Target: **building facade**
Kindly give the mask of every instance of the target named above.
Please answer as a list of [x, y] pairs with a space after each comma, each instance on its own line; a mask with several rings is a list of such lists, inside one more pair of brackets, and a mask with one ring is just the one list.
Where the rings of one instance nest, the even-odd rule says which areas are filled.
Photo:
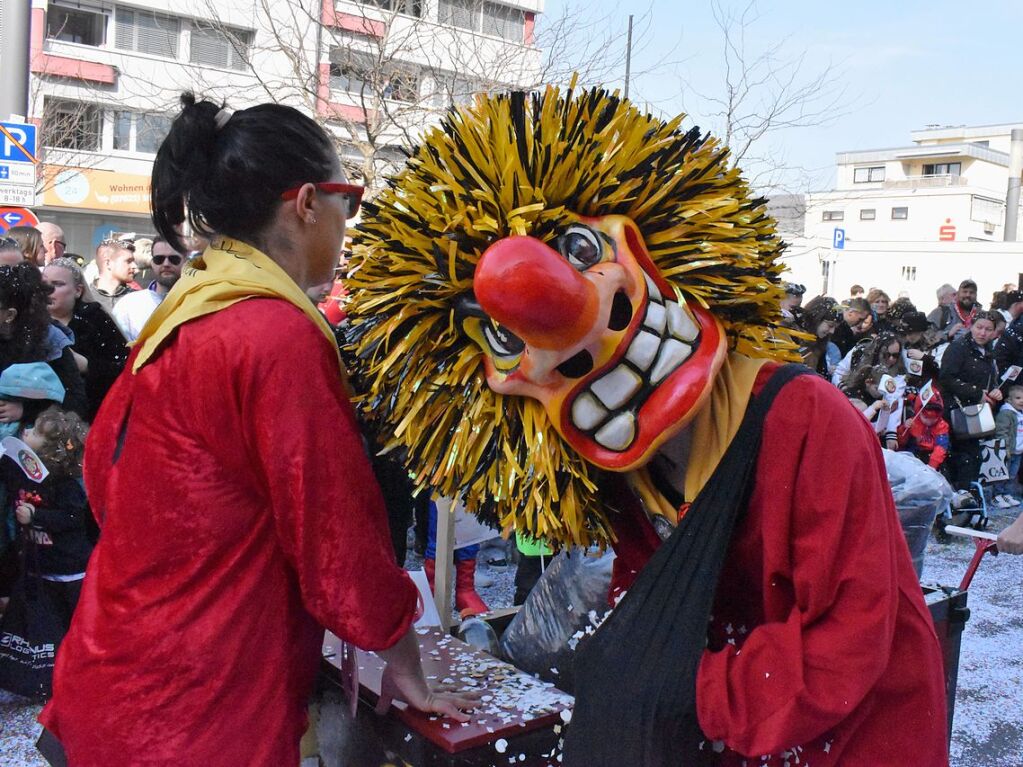
[[919, 305], [930, 305], [938, 285], [973, 277], [987, 297], [1006, 282], [1015, 283], [1022, 268], [1020, 243], [1003, 243], [1011, 131], [1023, 123], [986, 126], [933, 126], [911, 133], [911, 144], [896, 148], [839, 152], [836, 157], [836, 185], [832, 190], [807, 194], [805, 204], [804, 236], [793, 238], [786, 259], [793, 279], [807, 285], [810, 295], [824, 292], [842, 299], [853, 283], [884, 288], [891, 296], [908, 295]]
[[29, 120], [38, 124], [42, 158], [34, 210], [41, 219], [57, 222], [66, 230], [69, 251], [89, 257], [109, 231], [149, 233], [149, 182], [153, 158], [176, 113], [181, 92], [187, 90], [238, 109], [270, 101], [293, 106], [315, 117], [335, 136], [342, 161], [352, 177], [375, 187], [404, 159], [406, 149], [451, 106], [479, 91], [534, 87], [541, 79], [541, 54], [533, 34], [543, 0], [288, 0], [136, 0], [132, 4], [106, 0], [34, 0], [32, 18], [32, 82]]

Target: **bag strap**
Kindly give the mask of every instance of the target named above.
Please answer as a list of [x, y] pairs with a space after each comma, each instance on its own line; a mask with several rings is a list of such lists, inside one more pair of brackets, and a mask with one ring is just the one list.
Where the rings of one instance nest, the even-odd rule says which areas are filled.
[[696, 672], [706, 644], [708, 620], [736, 520], [745, 511], [760, 447], [764, 421], [777, 394], [791, 379], [813, 372], [800, 364], [780, 366], [749, 403], [739, 429], [712, 475], [667, 541], [658, 548], [621, 601], [597, 632], [579, 645], [575, 655], [576, 705], [566, 740], [564, 763], [567, 767], [619, 767], [624, 764], [663, 767], [697, 764], [703, 737], [696, 718]]

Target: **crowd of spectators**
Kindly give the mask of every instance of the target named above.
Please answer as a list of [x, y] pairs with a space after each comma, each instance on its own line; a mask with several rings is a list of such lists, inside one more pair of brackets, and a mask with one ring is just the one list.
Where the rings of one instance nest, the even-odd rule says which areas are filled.
[[[993, 295], [987, 310], [977, 300], [977, 284], [966, 278], [956, 288], [946, 284], [937, 289], [937, 306], [925, 314], [904, 296], [893, 300], [883, 289], [854, 285], [845, 299], [817, 296], [803, 304], [804, 287], [788, 285], [783, 314], [785, 324], [804, 333], [801, 353], [806, 364], [843, 391], [874, 428], [883, 447], [909, 452], [946, 476], [956, 491], [953, 508], [984, 508], [984, 502], [1004, 510], [1022, 504], [1013, 493], [1023, 455], [1023, 291], [1009, 283]], [[988, 500], [983, 494], [981, 479], [983, 439], [952, 429], [953, 411], [985, 404], [991, 411], [1008, 478], [991, 483]]]
[[[85, 275], [82, 260], [68, 253], [63, 229], [45, 221], [36, 227], [14, 227], [0, 238], [0, 437], [15, 437], [30, 448], [47, 472], [41, 481], [30, 473], [30, 465], [16, 460], [0, 460], [0, 616], [26, 615], [26, 600], [33, 600], [51, 613], [52, 638], [57, 644], [68, 626], [91, 549], [98, 533], [84, 495], [81, 461], [85, 436], [105, 397], [127, 363], [131, 342], [180, 276], [186, 257], [161, 240], [147, 241], [130, 234], [109, 236], [100, 243], [89, 266], [98, 273], [91, 282]], [[141, 266], [150, 271], [153, 279], [144, 287], [137, 283]], [[143, 251], [146, 257], [136, 260], [137, 251]]]

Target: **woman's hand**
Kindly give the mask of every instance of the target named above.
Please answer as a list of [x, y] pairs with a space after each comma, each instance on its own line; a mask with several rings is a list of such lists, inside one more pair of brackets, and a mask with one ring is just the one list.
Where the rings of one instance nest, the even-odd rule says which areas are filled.
[[923, 351], [916, 349], [907, 349], [906, 354], [907, 358], [915, 360], [922, 360], [925, 355]]
[[381, 683], [381, 693], [376, 709], [378, 714], [386, 713], [392, 701], [397, 700], [405, 702], [414, 708], [423, 712], [440, 714], [460, 722], [467, 722], [470, 718], [463, 710], [471, 710], [478, 702], [476, 694], [470, 693], [461, 693], [445, 688], [430, 688], [420, 668], [418, 674], [404, 672], [395, 668], [394, 664], [388, 663], [384, 670]]
[[8, 400], [0, 400], [0, 423], [13, 423], [21, 420], [24, 413], [24, 404], [18, 401]]
[[984, 401], [991, 405], [994, 405], [1003, 400], [1003, 395], [1001, 391], [996, 388], [984, 394]]
[[22, 525], [27, 525], [31, 523], [36, 508], [31, 504], [24, 501], [18, 501], [15, 508], [15, 516], [18, 523]]
[[1012, 524], [1000, 533], [997, 539], [997, 544], [999, 552], [1010, 554], [1023, 554], [1023, 514], [1021, 514]]
[[378, 713], [385, 713], [393, 700], [400, 700], [423, 712], [442, 714], [462, 723], [470, 718], [461, 709], [473, 709], [477, 702], [477, 696], [473, 693], [460, 693], [432, 688], [427, 684], [420, 660], [418, 640], [412, 627], [402, 639], [390, 649], [376, 653], [387, 662], [382, 676], [380, 697], [376, 709]]
[[72, 349], [72, 353], [77, 367], [80, 374], [85, 375], [88, 371], [88, 359]]

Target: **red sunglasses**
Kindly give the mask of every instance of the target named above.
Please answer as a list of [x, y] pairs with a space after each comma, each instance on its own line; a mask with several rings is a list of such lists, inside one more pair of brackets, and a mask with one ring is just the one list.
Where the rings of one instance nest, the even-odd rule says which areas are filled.
[[[344, 194], [348, 196], [349, 203], [348, 218], [355, 216], [360, 206], [365, 187], [361, 185], [335, 182], [312, 182], [318, 190], [330, 194]], [[291, 200], [296, 198], [304, 184], [284, 191], [281, 195], [281, 200]]]

